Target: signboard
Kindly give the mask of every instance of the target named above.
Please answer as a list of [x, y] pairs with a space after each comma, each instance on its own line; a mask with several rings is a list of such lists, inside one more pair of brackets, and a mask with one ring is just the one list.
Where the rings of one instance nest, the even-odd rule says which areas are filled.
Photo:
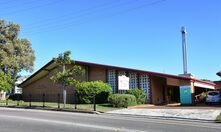
[[180, 86], [180, 103], [183, 105], [188, 105], [192, 104], [191, 88], [191, 87], [192, 86]]
[[127, 77], [124, 75], [120, 76], [118, 76], [118, 90], [129, 90], [129, 77]]

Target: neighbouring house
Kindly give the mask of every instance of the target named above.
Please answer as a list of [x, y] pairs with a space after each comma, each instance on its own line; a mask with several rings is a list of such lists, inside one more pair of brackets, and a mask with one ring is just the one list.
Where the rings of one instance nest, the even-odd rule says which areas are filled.
[[22, 87], [21, 89], [18, 85], [20, 84], [28, 78], [30, 76], [23, 76], [19, 77], [15, 83], [15, 86], [9, 91], [6, 93], [9, 95], [22, 94]]
[[[107, 83], [112, 87], [113, 93], [125, 93], [125, 90], [118, 90], [118, 77], [124, 75], [129, 77], [129, 88], [144, 88], [146, 95], [146, 102], [152, 104], [162, 104], [180, 102], [183, 104], [190, 104], [194, 103], [194, 98], [195, 94], [198, 94], [209, 89], [215, 89], [215, 85], [213, 82], [209, 82], [196, 79], [190, 75], [174, 75], [155, 72], [141, 70], [108, 65], [79, 61], [74, 61], [74, 63], [69, 66], [76, 64], [82, 66], [86, 70], [85, 74], [79, 78], [83, 81], [91, 81], [100, 80]], [[35, 73], [32, 75], [19, 85], [19, 87], [22, 87], [22, 94], [24, 101], [29, 101], [30, 97], [34, 101], [42, 101], [42, 95], [44, 95], [47, 101], [54, 102], [58, 102], [58, 95], [62, 96], [62, 90], [61, 85], [53, 83], [50, 78], [60, 67], [52, 60]], [[74, 103], [74, 88], [69, 87], [67, 90], [67, 103]]]
[[15, 87], [13, 89], [13, 94], [22, 94], [22, 88], [19, 87], [18, 85], [19, 85], [29, 77], [30, 76], [22, 76], [20, 77], [19, 77], [15, 83]]
[[[217, 80], [219, 81], [214, 81], [214, 82], [216, 85], [215, 89], [220, 89], [221, 91], [221, 80]], [[221, 71], [217, 72], [216, 75], [219, 75], [217, 76], [221, 77]]]
[[10, 95], [20, 94], [21, 96], [22, 92], [22, 88], [18, 87], [19, 83], [20, 84], [27, 79], [28, 76], [21, 76], [23, 77], [19, 77], [15, 83], [15, 88], [14, 86], [11, 90], [7, 91], [1, 91], [0, 94], [0, 100], [5, 100], [7, 95], [9, 96]]
[[214, 81], [215, 85], [216, 84], [215, 88], [216, 90], [219, 89], [221, 90], [221, 80], [219, 81]]

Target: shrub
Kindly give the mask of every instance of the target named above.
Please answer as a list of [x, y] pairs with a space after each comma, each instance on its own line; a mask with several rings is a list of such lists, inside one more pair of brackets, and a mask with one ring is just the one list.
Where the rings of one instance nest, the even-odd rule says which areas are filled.
[[217, 121], [221, 122], [221, 113], [216, 117], [216, 121]]
[[127, 94], [130, 94], [135, 96], [137, 101], [137, 104], [144, 104], [146, 99], [146, 95], [144, 89], [135, 88], [133, 89], [129, 89], [127, 92]]
[[196, 102], [201, 103], [205, 103], [206, 101], [207, 96], [207, 92], [203, 92], [195, 96]]
[[136, 105], [136, 97], [134, 95], [126, 94], [111, 94], [113, 95], [109, 96], [108, 100], [110, 104], [114, 107], [124, 107]]
[[94, 81], [90, 82], [85, 82], [79, 83], [76, 87], [76, 91], [78, 99], [79, 104], [80, 103], [84, 103], [88, 104], [93, 103], [93, 97], [95, 93], [96, 95], [96, 103], [106, 103], [109, 95], [112, 93], [112, 88], [108, 84], [104, 83], [101, 81]]

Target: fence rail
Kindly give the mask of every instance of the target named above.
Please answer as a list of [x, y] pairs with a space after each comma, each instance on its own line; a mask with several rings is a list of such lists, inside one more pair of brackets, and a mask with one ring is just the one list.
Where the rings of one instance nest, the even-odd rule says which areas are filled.
[[[2, 101], [0, 101], [0, 106], [4, 106], [23, 107], [35, 108], [50, 109], [56, 109], [75, 110], [94, 111], [106, 112], [107, 111], [115, 110], [118, 108], [114, 108], [112, 107], [108, 104], [97, 104], [95, 103], [96, 99], [94, 95], [93, 102], [93, 104], [78, 104], [77, 98], [73, 98], [73, 94], [72, 96], [73, 100], [69, 101], [65, 106], [65, 108], [61, 107], [63, 106], [63, 99], [62, 94], [59, 94], [49, 95], [42, 93], [44, 94], [31, 95], [33, 94], [25, 95], [24, 94], [23, 98], [20, 96], [15, 97], [14, 100], [9, 100], [9, 99]], [[66, 96], [69, 97], [70, 97], [70, 95]]]

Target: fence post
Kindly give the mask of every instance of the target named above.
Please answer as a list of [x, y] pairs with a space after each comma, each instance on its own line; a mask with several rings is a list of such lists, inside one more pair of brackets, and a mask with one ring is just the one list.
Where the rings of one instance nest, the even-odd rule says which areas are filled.
[[17, 106], [19, 106], [19, 95], [17, 95]]
[[128, 108], [128, 101], [127, 100], [129, 99], [125, 98], [126, 102], [126, 108]]
[[43, 93], [43, 109], [45, 106], [45, 93]]
[[31, 103], [32, 99], [32, 95], [30, 93], [29, 95], [29, 107], [31, 108], [32, 107]]
[[96, 94], [94, 92], [93, 98], [94, 110], [95, 112], [96, 110]]
[[58, 109], [60, 109], [60, 94], [58, 92]]
[[77, 108], [77, 94], [75, 89], [75, 99], [74, 97], [75, 101], [74, 100], [75, 103], [75, 111]]
[[6, 98], [6, 106], [8, 106], [8, 98]]

